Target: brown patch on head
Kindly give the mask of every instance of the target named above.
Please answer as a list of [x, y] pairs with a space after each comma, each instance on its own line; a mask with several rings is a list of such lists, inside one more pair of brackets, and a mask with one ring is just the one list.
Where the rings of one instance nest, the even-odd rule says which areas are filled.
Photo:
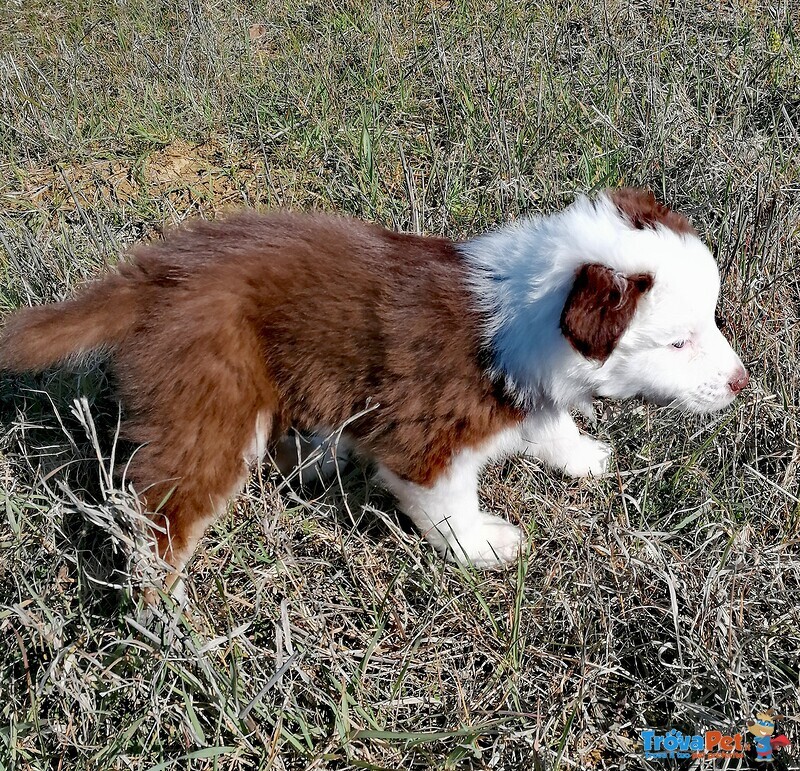
[[697, 235], [697, 232], [684, 216], [673, 211], [657, 200], [651, 191], [637, 188], [621, 188], [608, 191], [608, 195], [617, 208], [631, 223], [637, 229], [654, 228], [658, 225], [662, 225], [679, 234]]
[[653, 276], [647, 272], [626, 277], [601, 264], [584, 264], [579, 270], [562, 312], [560, 324], [562, 332], [577, 351], [588, 358], [603, 362], [609, 357], [633, 317], [640, 298], [652, 287]]

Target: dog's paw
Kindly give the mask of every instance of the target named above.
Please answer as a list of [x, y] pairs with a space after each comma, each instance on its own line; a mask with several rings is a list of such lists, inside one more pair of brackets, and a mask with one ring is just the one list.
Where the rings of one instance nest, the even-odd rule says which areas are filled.
[[581, 435], [578, 440], [571, 444], [568, 455], [561, 466], [562, 471], [567, 475], [575, 478], [589, 476], [600, 476], [608, 471], [612, 451], [610, 445], [587, 436]]
[[525, 544], [524, 534], [522, 530], [501, 518], [487, 513], [482, 513], [480, 518], [469, 530], [458, 535], [450, 535], [447, 539], [447, 557], [454, 561], [484, 569], [501, 568], [516, 561]]

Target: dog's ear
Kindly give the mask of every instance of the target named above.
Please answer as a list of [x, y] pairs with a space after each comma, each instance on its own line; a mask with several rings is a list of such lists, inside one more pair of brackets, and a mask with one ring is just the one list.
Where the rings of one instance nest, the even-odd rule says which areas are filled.
[[679, 234], [697, 235], [697, 231], [684, 216], [676, 212], [657, 200], [650, 190], [634, 188], [618, 188], [606, 191], [609, 197], [619, 211], [630, 223], [636, 229], [641, 230], [662, 225]]
[[623, 275], [602, 264], [583, 264], [578, 271], [562, 312], [560, 326], [563, 334], [576, 350], [587, 358], [603, 362], [609, 357], [632, 319], [640, 299], [653, 285], [653, 276], [647, 272], [628, 276]]

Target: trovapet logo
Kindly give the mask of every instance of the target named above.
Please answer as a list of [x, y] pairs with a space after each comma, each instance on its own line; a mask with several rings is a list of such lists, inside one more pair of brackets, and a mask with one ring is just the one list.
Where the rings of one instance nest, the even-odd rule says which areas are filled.
[[[746, 721], [746, 732], [727, 733], [717, 730], [709, 730], [699, 733], [686, 734], [676, 729], [661, 732], [655, 729], [641, 730], [642, 750], [645, 760], [668, 759], [738, 760], [749, 756], [759, 763], [770, 763], [775, 760], [775, 753], [790, 746], [790, 740], [783, 734], [776, 734], [775, 724], [781, 717], [773, 710], [767, 710], [756, 714], [755, 719]], [[750, 742], [747, 737], [748, 733], [753, 736]]]
[[744, 753], [749, 747], [741, 733], [729, 735], [720, 731], [712, 730], [699, 734], [684, 734], [680, 731], [673, 729], [665, 733], [649, 729], [641, 732], [645, 759], [673, 758], [740, 759], [745, 757]]

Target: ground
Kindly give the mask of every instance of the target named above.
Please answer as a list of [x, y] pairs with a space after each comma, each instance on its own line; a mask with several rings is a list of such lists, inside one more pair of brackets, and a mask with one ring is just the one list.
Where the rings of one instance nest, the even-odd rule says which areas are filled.
[[[611, 185], [645, 185], [690, 217], [719, 260], [723, 279], [719, 321], [752, 373], [752, 384], [732, 410], [696, 418], [638, 404], [598, 403], [594, 433], [614, 446], [613, 472], [604, 478], [569, 481], [519, 457], [488, 469], [481, 487], [487, 506], [525, 528], [532, 551], [508, 572], [488, 573], [445, 565], [405, 524], [365, 469], [350, 469], [329, 492], [294, 494], [265, 466], [204, 540], [188, 571], [188, 606], [144, 613], [136, 589], [153, 574], [131, 495], [107, 490], [107, 458], [68, 474], [67, 458], [108, 446], [116, 415], [102, 369], [1, 382], [3, 453], [0, 492], [0, 769], [555, 769], [670, 768], [670, 761], [643, 759], [640, 731], [740, 732], [757, 711], [774, 708], [786, 717], [780, 727], [798, 747], [800, 632], [799, 384], [800, 56], [796, 8], [789, 2], [441, 2], [145, 2], [7, 0], [0, 9], [0, 312], [57, 298], [114, 264], [125, 247], [195, 215], [214, 217], [241, 205], [345, 212], [406, 230], [463, 237], [521, 215], [556, 210], [581, 192]], [[91, 421], [112, 426], [91, 440]]]

